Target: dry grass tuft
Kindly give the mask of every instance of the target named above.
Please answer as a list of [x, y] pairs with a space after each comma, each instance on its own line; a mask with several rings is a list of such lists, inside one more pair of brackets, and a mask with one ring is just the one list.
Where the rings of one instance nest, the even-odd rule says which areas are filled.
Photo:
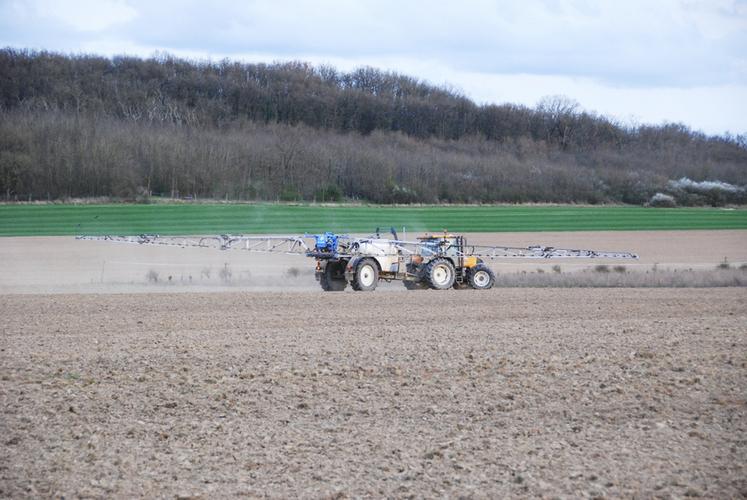
[[721, 270], [731, 269], [732, 266], [729, 263], [726, 257], [725, 259], [720, 263], [717, 265], [717, 269], [723, 269]]
[[220, 269], [219, 276], [222, 282], [226, 284], [230, 284], [232, 279], [233, 274], [230, 268], [228, 263], [224, 263], [224, 267]]

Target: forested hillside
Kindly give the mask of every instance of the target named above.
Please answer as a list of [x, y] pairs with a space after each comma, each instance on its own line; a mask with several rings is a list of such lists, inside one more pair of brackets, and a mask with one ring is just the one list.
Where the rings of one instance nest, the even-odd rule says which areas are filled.
[[191, 62], [168, 57], [151, 58], [75, 56], [3, 48], [0, 52], [0, 198], [17, 200], [107, 196], [145, 201], [152, 195], [239, 200], [301, 200], [334, 201], [351, 199], [383, 203], [492, 202], [647, 203], [656, 192], [668, 193], [681, 205], [747, 203], [747, 137], [706, 136], [679, 124], [631, 127], [582, 110], [574, 101], [561, 97], [545, 98], [536, 108], [514, 105], [478, 105], [456, 91], [432, 86], [410, 77], [366, 68], [347, 73], [300, 63], [250, 64], [230, 62]]

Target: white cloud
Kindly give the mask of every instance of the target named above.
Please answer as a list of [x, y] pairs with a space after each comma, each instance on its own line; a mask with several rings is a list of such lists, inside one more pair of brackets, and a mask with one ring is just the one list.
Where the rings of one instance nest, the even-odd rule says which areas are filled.
[[592, 79], [561, 76], [464, 74], [465, 83], [461, 86], [472, 89], [471, 96], [479, 102], [514, 102], [534, 106], [541, 96], [559, 94], [568, 96], [579, 102], [585, 110], [617, 118], [627, 124], [649, 123], [680, 122], [710, 134], [737, 133], [747, 133], [747, 85], [728, 84], [685, 88], [675, 87], [659, 87], [653, 88], [609, 86]]

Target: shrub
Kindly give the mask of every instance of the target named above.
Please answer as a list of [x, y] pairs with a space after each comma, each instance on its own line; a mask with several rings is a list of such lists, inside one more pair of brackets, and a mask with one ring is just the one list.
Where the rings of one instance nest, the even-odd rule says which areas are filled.
[[674, 197], [663, 193], [658, 192], [651, 197], [650, 201], [649, 199], [648, 205], [652, 207], [667, 208], [671, 208], [676, 206], [676, 202]]
[[609, 266], [605, 265], [597, 265], [596, 267], [595, 265], [594, 271], [598, 273], [608, 273], [611, 271], [610, 270]]
[[135, 202], [139, 204], [147, 204], [151, 203], [151, 194], [145, 187], [139, 186], [136, 190], [135, 198]]
[[298, 189], [294, 187], [286, 187], [280, 192], [279, 199], [280, 201], [289, 202], [300, 201], [302, 198], [302, 196]]
[[315, 194], [315, 199], [320, 202], [338, 202], [342, 201], [343, 195], [341, 188], [337, 185], [331, 184], [317, 190]]

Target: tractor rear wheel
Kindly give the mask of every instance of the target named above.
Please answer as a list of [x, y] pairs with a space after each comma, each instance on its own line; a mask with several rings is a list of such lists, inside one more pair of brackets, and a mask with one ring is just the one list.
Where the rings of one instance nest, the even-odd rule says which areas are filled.
[[377, 265], [373, 259], [368, 258], [364, 258], [357, 264], [352, 283], [353, 289], [357, 291], [374, 291], [377, 285], [379, 274]]
[[425, 271], [425, 278], [427, 283], [430, 288], [438, 290], [443, 290], [451, 288], [453, 286], [455, 279], [455, 268], [451, 262], [442, 258], [437, 258], [427, 264]]
[[325, 267], [324, 272], [320, 277], [320, 285], [324, 291], [328, 291], [337, 292], [344, 291], [347, 285], [347, 282], [344, 277], [344, 273], [340, 278], [340, 265], [329, 263]]
[[486, 290], [492, 288], [495, 282], [495, 276], [492, 270], [487, 266], [483, 264], [479, 264], [471, 269], [469, 275], [469, 284], [472, 288], [480, 290]]

